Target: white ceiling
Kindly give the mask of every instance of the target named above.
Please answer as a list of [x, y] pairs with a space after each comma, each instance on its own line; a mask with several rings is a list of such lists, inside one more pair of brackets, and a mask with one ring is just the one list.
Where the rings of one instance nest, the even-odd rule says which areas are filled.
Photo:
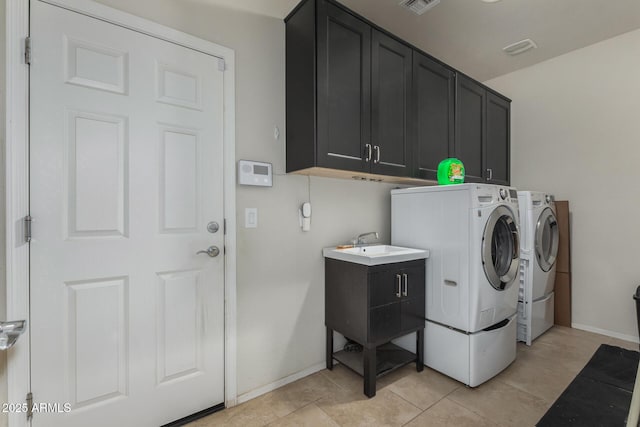
[[[422, 16], [417, 16], [398, 6], [398, 0], [341, 0], [340, 2], [380, 26], [480, 81], [484, 81], [635, 29], [640, 28], [640, 0], [502, 0], [495, 3], [485, 3], [480, 0], [445, 0]], [[202, 2], [230, 7], [283, 19], [299, 0], [197, 0]], [[503, 47], [526, 38], [532, 38], [539, 47], [513, 58], [501, 52]]]

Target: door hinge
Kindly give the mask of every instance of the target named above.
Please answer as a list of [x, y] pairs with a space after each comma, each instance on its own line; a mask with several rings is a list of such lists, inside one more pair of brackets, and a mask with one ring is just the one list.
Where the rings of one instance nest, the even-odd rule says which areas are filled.
[[224, 59], [222, 58], [218, 58], [218, 70], [224, 72], [226, 69], [226, 63]]
[[226, 218], [224, 218], [223, 221], [223, 234], [226, 235], [227, 231], [227, 227]]
[[28, 243], [31, 241], [32, 237], [32, 218], [29, 214], [24, 219], [24, 228], [25, 236], [24, 234], [25, 240], [25, 242]]
[[27, 409], [26, 413], [28, 421], [32, 419], [33, 415], [33, 396], [32, 392], [28, 392], [26, 398]]
[[31, 41], [30, 37], [26, 37], [24, 41], [24, 56], [25, 64], [30, 65], [31, 65]]

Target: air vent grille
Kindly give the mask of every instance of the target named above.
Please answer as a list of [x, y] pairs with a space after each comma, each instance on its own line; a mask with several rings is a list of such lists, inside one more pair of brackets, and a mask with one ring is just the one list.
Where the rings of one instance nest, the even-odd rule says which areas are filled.
[[533, 40], [529, 39], [525, 39], [509, 45], [503, 48], [503, 51], [509, 55], [514, 56], [525, 52], [531, 49], [537, 48], [537, 44]]
[[409, 10], [418, 15], [422, 15], [423, 14], [440, 3], [441, 0], [400, 0], [399, 5]]

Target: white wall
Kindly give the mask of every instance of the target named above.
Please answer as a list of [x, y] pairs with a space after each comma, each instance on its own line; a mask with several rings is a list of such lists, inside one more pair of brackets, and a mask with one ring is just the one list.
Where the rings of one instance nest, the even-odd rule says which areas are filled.
[[[238, 251], [238, 393], [242, 394], [313, 366], [324, 364], [324, 278], [321, 248], [346, 241], [356, 234], [366, 231], [379, 231], [386, 242], [390, 241], [390, 185], [384, 184], [288, 175], [284, 175], [285, 139], [274, 140], [273, 128], [276, 124], [284, 134], [285, 59], [284, 22], [277, 19], [184, 1], [162, 0], [100, 0], [100, 2], [229, 47], [236, 50], [236, 100], [237, 158], [273, 162], [275, 172], [273, 188], [237, 187]], [[312, 231], [304, 234], [298, 226], [298, 206], [309, 199], [309, 190], [312, 204]], [[258, 229], [243, 229], [245, 207], [257, 207], [259, 211]]]
[[[5, 177], [4, 173], [5, 145], [5, 88], [5, 21], [5, 0], [0, 0], [0, 29], [0, 166], [0, 274], [0, 320], [6, 319], [6, 279], [5, 256]], [[7, 402], [6, 352], [0, 352], [0, 402]], [[0, 426], [6, 426], [7, 422], [7, 414], [2, 413], [0, 416]]]
[[490, 80], [486, 84], [512, 98], [512, 182], [517, 188], [553, 192], [557, 198], [569, 200], [572, 214], [572, 297], [574, 326], [638, 340], [635, 307], [631, 296], [640, 282], [640, 194], [637, 177], [640, 164], [640, 29], [561, 56], [534, 66]]

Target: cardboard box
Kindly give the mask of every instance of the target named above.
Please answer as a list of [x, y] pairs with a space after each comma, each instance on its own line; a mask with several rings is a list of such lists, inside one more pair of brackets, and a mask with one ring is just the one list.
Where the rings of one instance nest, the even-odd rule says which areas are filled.
[[555, 201], [556, 213], [556, 217], [558, 222], [559, 236], [559, 240], [558, 253], [556, 261], [556, 272], [571, 273], [570, 253], [570, 233], [569, 210], [569, 201]]
[[558, 255], [556, 261], [555, 295], [554, 312], [554, 323], [562, 326], [571, 327], [571, 264], [570, 260], [571, 256], [570, 243], [570, 218], [569, 205], [568, 201], [555, 201], [556, 213], [556, 217], [558, 222], [559, 238]]
[[571, 273], [556, 272], [555, 289], [554, 316], [554, 324], [562, 326], [571, 327]]

